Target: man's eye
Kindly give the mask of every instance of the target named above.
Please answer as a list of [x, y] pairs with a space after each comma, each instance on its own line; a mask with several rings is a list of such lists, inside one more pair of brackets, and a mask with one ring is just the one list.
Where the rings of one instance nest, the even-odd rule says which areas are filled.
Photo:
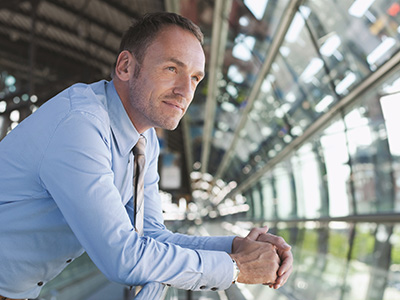
[[168, 70], [174, 72], [176, 72], [176, 68], [174, 67], [167, 67]]
[[193, 76], [192, 79], [193, 81], [198, 82], [200, 81], [200, 78], [197, 76]]

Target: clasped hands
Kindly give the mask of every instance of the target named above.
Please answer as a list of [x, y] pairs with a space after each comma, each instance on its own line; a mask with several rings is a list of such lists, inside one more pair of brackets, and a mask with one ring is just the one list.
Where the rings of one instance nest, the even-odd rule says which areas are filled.
[[237, 237], [233, 240], [231, 257], [235, 260], [240, 270], [239, 276], [237, 281], [241, 283], [252, 284], [260, 284], [269, 285], [269, 287], [276, 289], [285, 284], [287, 280], [292, 272], [293, 257], [291, 251], [291, 247], [287, 244], [283, 238], [267, 233], [268, 227], [254, 228], [245, 238]]

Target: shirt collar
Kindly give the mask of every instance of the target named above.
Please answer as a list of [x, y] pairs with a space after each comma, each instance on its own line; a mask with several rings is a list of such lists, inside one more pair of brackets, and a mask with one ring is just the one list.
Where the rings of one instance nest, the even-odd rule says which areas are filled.
[[119, 153], [123, 156], [127, 155], [132, 149], [137, 142], [140, 136], [130, 119], [115, 88], [113, 81], [106, 83], [106, 93], [107, 103], [110, 119], [111, 129], [114, 135]]

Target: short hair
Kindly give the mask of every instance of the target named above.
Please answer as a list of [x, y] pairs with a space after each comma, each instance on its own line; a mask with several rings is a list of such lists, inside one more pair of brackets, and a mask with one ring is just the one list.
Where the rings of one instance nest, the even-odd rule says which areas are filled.
[[[165, 12], [157, 12], [155, 13], [149, 13], [144, 15], [139, 19], [134, 21], [127, 31], [126, 31], [123, 36], [119, 47], [118, 56], [122, 51], [127, 50], [133, 53], [139, 64], [142, 63], [147, 49], [156, 37], [159, 32], [166, 27], [172, 25], [179, 26], [179, 27], [192, 33], [202, 45], [204, 37], [199, 27], [190, 20], [175, 13]], [[115, 70], [115, 63], [114, 68]]]

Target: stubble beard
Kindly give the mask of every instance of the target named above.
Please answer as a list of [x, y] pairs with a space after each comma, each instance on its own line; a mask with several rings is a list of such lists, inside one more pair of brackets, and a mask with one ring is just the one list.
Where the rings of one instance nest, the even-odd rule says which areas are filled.
[[[162, 99], [157, 99], [155, 102], [150, 99], [146, 99], [145, 95], [146, 95], [145, 91], [143, 90], [143, 86], [140, 82], [140, 72], [138, 72], [129, 88], [129, 100], [133, 109], [134, 110], [141, 115], [145, 122], [146, 122], [152, 127], [156, 127], [168, 130], [172, 130], [176, 129], [183, 115], [179, 119], [166, 116], [159, 108], [157, 111], [157, 107], [153, 104], [161, 104]], [[163, 98], [171, 98], [167, 96]]]

